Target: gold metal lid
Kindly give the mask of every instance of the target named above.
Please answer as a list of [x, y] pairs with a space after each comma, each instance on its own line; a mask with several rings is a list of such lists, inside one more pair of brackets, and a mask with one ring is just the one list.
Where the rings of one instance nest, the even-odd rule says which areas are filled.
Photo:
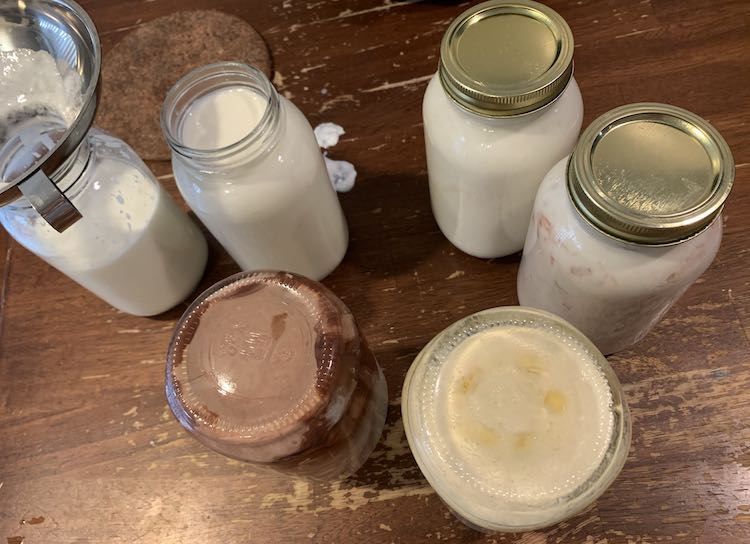
[[567, 175], [568, 190], [576, 209], [590, 224], [605, 234], [623, 241], [640, 245], [672, 245], [695, 235], [711, 224], [721, 210], [734, 182], [734, 161], [727, 143], [709, 123], [698, 116], [678, 107], [654, 103], [637, 103], [616, 108], [597, 118], [583, 133], [570, 158]]
[[473, 7], [462, 13], [450, 26], [442, 39], [439, 72], [441, 83], [448, 94], [461, 107], [471, 112], [490, 117], [502, 117], [518, 115], [539, 109], [556, 99], [567, 86], [573, 71], [573, 37], [570, 28], [562, 17], [547, 6], [528, 0], [503, 1], [491, 0]]

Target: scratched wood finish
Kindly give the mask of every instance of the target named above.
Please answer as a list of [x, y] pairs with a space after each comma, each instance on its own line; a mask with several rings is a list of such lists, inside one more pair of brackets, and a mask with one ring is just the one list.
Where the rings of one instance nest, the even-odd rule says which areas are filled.
[[[519, 257], [483, 261], [463, 255], [443, 238], [430, 214], [421, 123], [421, 98], [428, 78], [436, 68], [439, 40], [450, 21], [469, 4], [444, 1], [188, 0], [81, 0], [100, 30], [105, 52], [131, 29], [160, 15], [191, 7], [220, 8], [248, 20], [263, 34], [273, 52], [277, 87], [306, 113], [312, 124], [333, 120], [348, 131], [330, 156], [352, 161], [360, 172], [354, 191], [340, 196], [351, 227], [351, 245], [344, 263], [325, 282], [349, 304], [374, 347], [391, 387], [389, 416], [381, 444], [355, 479], [324, 485], [268, 475], [208, 451], [186, 435], [168, 412], [163, 393], [163, 358], [172, 327], [185, 305], [153, 319], [130, 317], [112, 309], [0, 234], [2, 291], [0, 301], [0, 541], [36, 543], [349, 542], [494, 542], [553, 543], [750, 542], [750, 273], [747, 260], [750, 214], [748, 106], [750, 102], [750, 9], [745, 1], [549, 1], [569, 22], [576, 39], [576, 73], [586, 105], [586, 123], [609, 108], [632, 101], [662, 101], [685, 107], [709, 119], [728, 140], [737, 161], [737, 182], [725, 213], [725, 239], [715, 263], [651, 334], [635, 348], [610, 358], [624, 386], [633, 417], [634, 437], [628, 462], [615, 484], [586, 512], [552, 528], [523, 535], [483, 535], [467, 528], [453, 518], [421, 476], [406, 444], [399, 410], [400, 386], [411, 360], [428, 339], [455, 319], [490, 306], [516, 303], [515, 279]], [[215, 241], [201, 289], [238, 270]], [[150, 164], [175, 196], [168, 163]], [[132, 142], [139, 134], [117, 134]]]

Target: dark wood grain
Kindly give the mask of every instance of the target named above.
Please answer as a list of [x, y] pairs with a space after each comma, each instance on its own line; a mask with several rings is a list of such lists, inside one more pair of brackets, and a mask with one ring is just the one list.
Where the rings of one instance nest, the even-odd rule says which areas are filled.
[[[351, 245], [343, 265], [324, 282], [350, 304], [387, 374], [391, 403], [385, 434], [373, 456], [355, 478], [331, 484], [316, 484], [264, 474], [207, 450], [186, 435], [168, 412], [163, 392], [163, 360], [171, 329], [185, 304], [152, 320], [118, 313], [0, 234], [0, 540], [23, 537], [25, 543], [384, 542], [652, 543], [661, 542], [737, 543], [750, 541], [750, 271], [747, 258], [750, 247], [750, 127], [750, 9], [746, 1], [549, 1], [568, 20], [576, 38], [576, 75], [584, 96], [587, 123], [603, 111], [626, 102], [653, 100], [680, 105], [709, 119], [728, 140], [737, 162], [737, 182], [725, 212], [725, 240], [714, 264], [650, 335], [635, 348], [610, 358], [631, 403], [635, 435], [627, 464], [615, 484], [586, 512], [557, 526], [525, 535], [485, 535], [472, 531], [453, 518], [421, 476], [405, 442], [399, 407], [401, 381], [416, 352], [440, 329], [464, 315], [487, 307], [516, 303], [515, 285], [518, 257], [487, 261], [470, 258], [452, 247], [440, 233], [430, 213], [421, 125], [421, 101], [426, 81], [436, 68], [439, 41], [447, 25], [468, 3], [429, 1], [332, 1], [160, 0], [154, 1], [82, 0], [99, 28], [105, 52], [134, 27], [177, 9], [216, 7], [247, 20], [263, 34], [273, 52], [277, 87], [306, 113], [312, 124], [330, 120], [345, 127], [346, 134], [331, 156], [352, 161], [360, 171], [356, 187], [341, 198], [351, 229]], [[215, 242], [201, 289], [238, 270]], [[177, 195], [167, 162], [149, 164], [173, 194]], [[117, 134], [133, 142], [139, 134]]]

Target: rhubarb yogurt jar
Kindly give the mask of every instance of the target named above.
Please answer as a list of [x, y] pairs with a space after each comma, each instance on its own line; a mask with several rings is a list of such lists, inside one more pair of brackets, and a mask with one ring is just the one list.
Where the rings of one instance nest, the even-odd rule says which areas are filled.
[[734, 159], [724, 139], [707, 121], [683, 109], [663, 104], [643, 103], [621, 106], [599, 117], [586, 129], [571, 156], [557, 163], [542, 182], [535, 201], [518, 276], [517, 288], [520, 304], [550, 311], [565, 318], [587, 335], [603, 353], [610, 354], [632, 346], [644, 337], [697, 278], [710, 266], [720, 246], [723, 228], [721, 212], [734, 180]]

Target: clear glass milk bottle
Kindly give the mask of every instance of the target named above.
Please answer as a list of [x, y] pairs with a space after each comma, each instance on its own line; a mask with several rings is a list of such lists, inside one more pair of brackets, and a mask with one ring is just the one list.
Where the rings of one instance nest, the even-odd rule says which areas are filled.
[[553, 312], [568, 320], [590, 338], [605, 355], [630, 347], [644, 337], [697, 278], [710, 266], [720, 246], [723, 226], [720, 214], [734, 179], [734, 162], [726, 142], [709, 123], [684, 109], [662, 104], [645, 103], [622, 106], [599, 117], [584, 132], [572, 155], [553, 167], [538, 190], [518, 275], [519, 303]]
[[[51, 178], [83, 217], [62, 232], [58, 232], [33, 208], [25, 195], [0, 208], [0, 223], [17, 242], [119, 310], [136, 315], [154, 315], [168, 310], [186, 298], [199, 282], [207, 259], [206, 241], [199, 229], [174, 202], [131, 148], [122, 141], [98, 129], [91, 129], [77, 149]], [[66, 126], [53, 122], [42, 129], [37, 123], [30, 130], [30, 136], [18, 133], [1, 149], [0, 162], [3, 177], [11, 171], [24, 171], [30, 158], [27, 142], [55, 142]]]
[[563, 18], [547, 6], [527, 0], [504, 1], [492, 0], [468, 9], [453, 22], [444, 35], [441, 46], [439, 70], [428, 84], [423, 101], [424, 134], [432, 211], [442, 232], [456, 247], [473, 256], [487, 258], [509, 255], [522, 249], [536, 190], [549, 169], [572, 150], [581, 126], [583, 115], [582, 97], [573, 75], [573, 34]]
[[348, 246], [348, 232], [345, 219], [310, 124], [292, 103], [280, 96], [263, 73], [252, 67], [237, 63], [226, 62], [201, 67], [188, 74], [169, 91], [162, 109], [162, 126], [166, 140], [173, 150], [172, 163], [177, 185], [190, 207], [240, 266], [245, 270], [274, 269], [297, 273], [318, 280], [329, 274], [342, 260]]

